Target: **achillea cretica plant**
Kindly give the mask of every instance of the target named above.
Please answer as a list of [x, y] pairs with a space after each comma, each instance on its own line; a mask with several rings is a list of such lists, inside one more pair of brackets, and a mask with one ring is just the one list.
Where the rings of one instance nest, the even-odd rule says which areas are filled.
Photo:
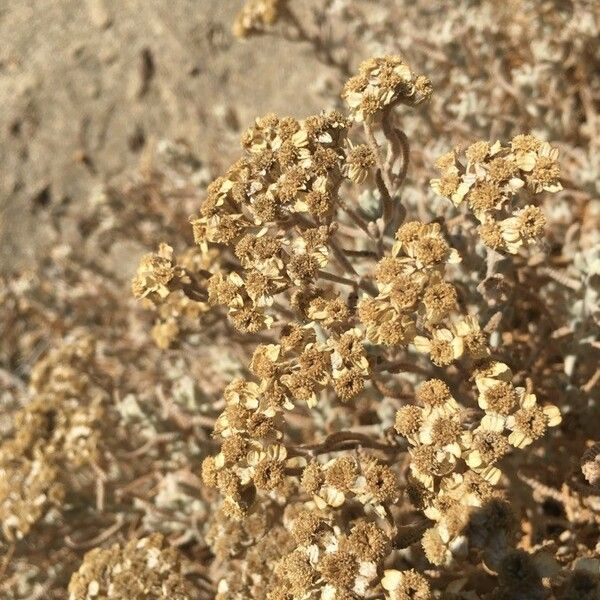
[[[227, 385], [213, 434], [221, 448], [202, 462], [202, 480], [221, 498], [210, 519], [208, 539], [215, 553], [219, 600], [262, 598], [272, 600], [441, 597], [448, 574], [482, 562], [501, 577], [504, 569], [538, 569], [532, 564], [511, 566], [522, 559], [514, 546], [517, 523], [501, 466], [514, 452], [523, 452], [562, 421], [556, 397], [538, 398], [524, 364], [506, 362], [481, 287], [496, 277], [497, 249], [515, 255], [543, 237], [544, 215], [535, 203], [539, 194], [561, 190], [556, 149], [531, 135], [516, 136], [509, 144], [478, 142], [468, 147], [464, 164], [455, 150], [438, 159], [442, 177], [431, 182], [434, 190], [459, 206], [464, 200], [481, 225], [479, 241], [464, 242], [474, 230], [440, 218], [427, 223], [409, 214], [400, 193], [408, 172], [409, 140], [401, 128], [401, 111], [427, 101], [432, 93], [430, 82], [395, 55], [366, 60], [342, 91], [349, 112], [326, 112], [300, 120], [267, 114], [242, 135], [243, 156], [208, 187], [206, 198], [191, 222], [199, 254], [196, 266], [177, 260], [169, 246], [144, 259], [133, 282], [134, 294], [154, 305], [159, 314], [173, 294], [197, 307], [196, 314], [227, 317], [232, 336], [252, 341], [245, 374]], [[459, 597], [479, 598], [467, 574], [444, 590]], [[406, 552], [417, 553], [412, 561], [417, 570], [404, 567]], [[439, 569], [441, 580], [431, 579], [432, 567]], [[218, 260], [207, 260], [218, 247]]]
[[[432, 3], [425, 0], [348, 0], [295, 2], [252, 0], [245, 3], [234, 29], [250, 53], [265, 47], [301, 53], [307, 93], [335, 110], [300, 119], [266, 115], [242, 136], [242, 154], [232, 166], [223, 163], [238, 129], [229, 121], [206, 128], [199, 161], [184, 141], [147, 143], [137, 170], [97, 188], [90, 198], [45, 206], [40, 228], [53, 227], [56, 241], [35, 269], [0, 278], [0, 598], [9, 600], [300, 599], [597, 600], [600, 596], [600, 494], [598, 471], [600, 276], [598, 177], [600, 4], [587, 0]], [[124, 252], [143, 257], [131, 293]], [[384, 49], [393, 55], [366, 60], [356, 71], [349, 66]], [[248, 38], [271, 36], [253, 47]]]

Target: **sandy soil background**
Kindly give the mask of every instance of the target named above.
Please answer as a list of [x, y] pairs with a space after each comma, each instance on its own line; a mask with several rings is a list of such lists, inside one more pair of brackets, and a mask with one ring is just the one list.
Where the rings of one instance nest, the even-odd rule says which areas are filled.
[[58, 233], [48, 225], [49, 218], [64, 219], [65, 230], [74, 225], [72, 215], [97, 186], [134, 167], [145, 144], [152, 138], [184, 139], [201, 159], [216, 166], [232, 156], [237, 144], [237, 133], [257, 115], [273, 110], [287, 114], [293, 106], [297, 117], [323, 107], [306, 82], [328, 72], [302, 45], [264, 36], [244, 43], [233, 38], [230, 26], [242, 0], [11, 0], [0, 3], [0, 240], [0, 275], [31, 267], [42, 258]]

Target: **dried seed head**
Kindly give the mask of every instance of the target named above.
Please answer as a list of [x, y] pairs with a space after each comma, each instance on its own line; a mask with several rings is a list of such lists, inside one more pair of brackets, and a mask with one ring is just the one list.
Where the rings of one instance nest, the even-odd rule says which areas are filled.
[[311, 190], [305, 195], [304, 199], [311, 214], [321, 220], [328, 219], [332, 214], [334, 207], [334, 199], [330, 193], [326, 191], [315, 190]]
[[410, 451], [412, 464], [421, 472], [427, 474], [434, 474], [438, 472], [439, 464], [436, 455], [436, 449], [432, 446], [424, 445], [416, 447]]
[[519, 153], [532, 152], [536, 152], [540, 149], [541, 145], [541, 141], [534, 136], [527, 134], [520, 134], [511, 139], [511, 147], [513, 151]]
[[468, 194], [467, 198], [470, 208], [476, 213], [490, 213], [499, 204], [503, 197], [502, 192], [496, 184], [484, 181], [478, 183], [472, 187]]
[[[247, 451], [247, 442], [240, 434], [235, 434], [224, 439], [221, 446], [221, 451], [223, 454], [227, 463], [234, 463], [240, 461], [245, 455]], [[203, 464], [203, 475], [204, 473], [204, 462]]]
[[331, 369], [331, 361], [329, 352], [315, 347], [304, 349], [298, 360], [303, 374], [308, 377], [316, 379], [320, 379], [328, 373]]
[[398, 497], [399, 489], [399, 480], [397, 474], [386, 465], [376, 463], [369, 467], [365, 473], [368, 491], [372, 494], [376, 501], [382, 503], [391, 502]]
[[310, 337], [312, 330], [308, 330], [295, 323], [291, 323], [284, 326], [281, 332], [280, 343], [283, 349], [288, 352], [297, 349], [302, 346], [311, 341]]
[[258, 309], [248, 306], [229, 314], [235, 328], [244, 333], [257, 333], [265, 328], [265, 315]]
[[375, 164], [375, 158], [371, 150], [368, 145], [362, 144], [356, 146], [351, 149], [346, 158], [346, 163], [348, 172], [348, 176], [350, 180], [356, 183], [363, 183], [367, 178], [371, 169]]
[[316, 574], [309, 561], [307, 556], [299, 551], [296, 551], [284, 557], [280, 562], [277, 570], [281, 577], [289, 583], [291, 591], [295, 597], [304, 595], [310, 588], [315, 578]]
[[242, 485], [240, 480], [236, 473], [230, 469], [222, 469], [217, 474], [217, 487], [224, 496], [228, 496], [237, 501], [241, 498]]
[[347, 589], [353, 587], [355, 578], [358, 574], [359, 566], [355, 556], [346, 551], [341, 550], [334, 553], [325, 553], [318, 564], [319, 571], [324, 580], [334, 586]]
[[546, 219], [541, 209], [535, 206], [529, 205], [516, 213], [518, 230], [521, 236], [528, 239], [536, 239], [542, 236], [544, 232], [546, 224]]
[[453, 172], [443, 174], [440, 180], [438, 186], [439, 194], [445, 197], [450, 198], [458, 189], [459, 185], [461, 181], [459, 175]]
[[266, 437], [275, 430], [275, 424], [273, 418], [267, 416], [261, 413], [253, 413], [247, 422], [247, 431], [250, 436], [256, 439], [264, 438]]
[[344, 402], [346, 402], [356, 397], [365, 388], [365, 379], [363, 373], [357, 369], [347, 369], [339, 376], [334, 379], [334, 388], [339, 398]]
[[503, 238], [501, 226], [496, 221], [490, 221], [481, 225], [478, 230], [480, 236], [485, 245], [495, 250], [502, 249], [505, 243]]
[[480, 454], [484, 464], [493, 464], [499, 460], [508, 453], [510, 446], [505, 436], [499, 433], [490, 431], [478, 431], [473, 438], [473, 449], [477, 450]]
[[381, 259], [377, 265], [375, 272], [375, 277], [378, 282], [384, 284], [391, 283], [400, 278], [403, 278], [402, 282], [410, 280], [410, 277], [403, 275], [404, 267], [403, 263], [397, 258], [389, 256]]
[[558, 180], [560, 176], [560, 168], [557, 163], [553, 158], [546, 156], [539, 156], [536, 161], [535, 165], [530, 175], [530, 179], [533, 183], [543, 185], [552, 183]]
[[367, 521], [361, 520], [353, 526], [350, 534], [347, 539], [346, 547], [359, 561], [378, 562], [382, 561], [389, 552], [390, 546], [390, 541], [385, 532], [373, 523]]
[[268, 345], [259, 345], [255, 351], [251, 360], [250, 369], [255, 375], [261, 379], [270, 379], [277, 373], [277, 363], [273, 360], [272, 351], [272, 347]]
[[282, 463], [274, 460], [264, 460], [255, 467], [253, 477], [254, 483], [258, 489], [270, 491], [280, 488], [284, 482], [284, 468]]
[[489, 410], [496, 412], [502, 415], [508, 415], [514, 410], [518, 402], [518, 397], [515, 389], [511, 383], [500, 381], [485, 391], [484, 394], [485, 401]]
[[292, 535], [299, 545], [308, 545], [313, 543], [323, 525], [323, 520], [313, 512], [309, 511], [302, 511], [294, 518], [292, 529]]
[[487, 157], [490, 151], [490, 144], [485, 141], [479, 141], [469, 146], [465, 152], [465, 155], [470, 163], [479, 163], [484, 161]]
[[292, 257], [287, 266], [288, 272], [293, 280], [301, 281], [301, 282], [310, 280], [315, 278], [319, 269], [319, 264], [315, 257], [309, 254], [299, 254]]
[[412, 437], [418, 432], [423, 423], [423, 418], [422, 409], [416, 406], [409, 405], [401, 407], [396, 414], [395, 423], [394, 427], [397, 432], [405, 437]]
[[472, 494], [478, 498], [480, 502], [484, 503], [490, 501], [494, 496], [494, 490], [493, 486], [479, 475], [471, 470], [464, 474], [463, 484], [466, 492]]
[[347, 492], [354, 483], [358, 474], [356, 463], [351, 457], [342, 457], [335, 460], [325, 471], [325, 482], [330, 485], [343, 492]]
[[443, 339], [434, 339], [431, 342], [431, 346], [430, 353], [432, 362], [438, 366], [446, 366], [450, 364], [454, 361], [454, 350], [450, 341]]
[[417, 241], [415, 244], [415, 255], [418, 260], [426, 266], [432, 266], [441, 263], [448, 257], [450, 249], [447, 243], [442, 239], [438, 237], [427, 237]]
[[534, 406], [530, 408], [520, 408], [514, 415], [514, 420], [515, 422], [514, 429], [531, 439], [534, 440], [538, 439], [543, 436], [547, 428], [547, 420], [541, 407], [537, 406]]
[[325, 481], [325, 476], [322, 467], [316, 462], [311, 462], [304, 468], [301, 479], [301, 486], [308, 494], [312, 495], [316, 494]]
[[460, 423], [457, 419], [444, 417], [436, 418], [431, 427], [431, 436], [433, 444], [441, 447], [457, 441], [461, 432], [461, 427]]
[[418, 221], [412, 221], [404, 224], [398, 229], [395, 235], [396, 239], [404, 244], [407, 244], [418, 240], [423, 230], [423, 224]]
[[443, 406], [451, 397], [450, 389], [444, 382], [438, 379], [431, 379], [420, 385], [416, 392], [416, 397], [419, 402], [426, 406], [435, 407]]
[[504, 183], [517, 174], [518, 169], [514, 162], [505, 158], [499, 157], [491, 160], [488, 165], [488, 175], [491, 180], [496, 183]]
[[427, 311], [437, 319], [443, 318], [456, 308], [458, 299], [456, 289], [452, 284], [446, 282], [442, 282], [428, 287], [425, 291], [423, 298], [423, 303], [425, 304]]

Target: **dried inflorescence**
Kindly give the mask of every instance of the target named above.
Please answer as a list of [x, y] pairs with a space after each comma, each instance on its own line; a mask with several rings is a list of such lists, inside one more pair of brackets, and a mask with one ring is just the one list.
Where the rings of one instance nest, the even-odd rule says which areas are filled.
[[555, 193], [563, 189], [560, 180], [557, 149], [531, 135], [517, 135], [511, 141], [509, 146], [504, 147], [498, 142], [491, 144], [482, 141], [471, 145], [464, 152], [464, 162], [459, 161], [459, 153], [455, 150], [439, 158], [436, 164], [441, 174], [440, 178], [431, 181], [432, 188], [439, 194], [451, 200], [456, 207], [466, 202], [470, 211], [480, 223], [479, 233], [484, 244], [492, 249], [516, 254], [521, 247], [540, 240], [544, 234], [546, 219], [542, 210], [538, 205], [532, 203], [541, 192]]
[[165, 349], [170, 348], [182, 335], [197, 330], [198, 322], [207, 325], [205, 317], [210, 310], [206, 278], [209, 273], [208, 268], [219, 262], [216, 253], [194, 248], [175, 258], [173, 248], [163, 242], [157, 252], [143, 255], [132, 283], [132, 290], [135, 297], [142, 300], [156, 311], [157, 319], [152, 331], [152, 335], [158, 347]]
[[[455, 282], [462, 261], [444, 222], [407, 221], [396, 228], [393, 240], [388, 232], [404, 215], [393, 195], [407, 173], [395, 163], [407, 159], [406, 136], [395, 125], [392, 109], [398, 104], [415, 105], [428, 98], [432, 90], [398, 57], [388, 56], [365, 62], [343, 91], [351, 114], [330, 113], [299, 120], [268, 115], [243, 135], [244, 156], [209, 186], [199, 216], [192, 219], [195, 240], [203, 253], [219, 246], [222, 254], [206, 284], [209, 305], [224, 306], [234, 328], [259, 342], [248, 362], [248, 375], [231, 382], [223, 392], [223, 410], [213, 429], [221, 450], [202, 461], [202, 482], [221, 496], [218, 517], [211, 529], [211, 543], [224, 565], [233, 559], [245, 575], [239, 583], [222, 574], [218, 587], [220, 600], [248, 597], [287, 598], [356, 598], [386, 590], [391, 598], [432, 597], [431, 583], [418, 572], [387, 569], [395, 550], [420, 542], [423, 560], [444, 569], [480, 552], [495, 569], [510, 554], [514, 540], [514, 515], [496, 486], [505, 480], [498, 466], [513, 450], [528, 447], [562, 421], [558, 407], [539, 402], [529, 383], [521, 386], [508, 364], [496, 358], [489, 334], [477, 317], [476, 301]], [[467, 151], [482, 181], [493, 176], [507, 198], [525, 183], [516, 175], [533, 171], [545, 148], [531, 137], [513, 139], [515, 149], [529, 140], [536, 148], [515, 156], [497, 145], [477, 144]], [[144, 261], [139, 272], [150, 294], [163, 289], [163, 300], [177, 288], [203, 304], [202, 289], [173, 262], [170, 251]], [[402, 373], [415, 391], [416, 401], [399, 407], [385, 437], [360, 433], [361, 409], [377, 411], [376, 398], [389, 408], [391, 373]], [[249, 523], [264, 511], [282, 545], [253, 573], [254, 555], [230, 557], [222, 550], [259, 542]], [[368, 181], [375, 182], [384, 208], [377, 216], [365, 216], [351, 204], [351, 189]], [[409, 499], [427, 520], [400, 527], [395, 510]], [[326, 433], [323, 442], [310, 442], [311, 427]], [[310, 416], [332, 423], [330, 427], [304, 422]], [[389, 146], [388, 159], [382, 160], [381, 136]], [[357, 125], [363, 129], [364, 142], [358, 139]], [[459, 401], [444, 378], [460, 393]]]
[[14, 416], [12, 437], [7, 438], [0, 447], [0, 513], [3, 534], [8, 540], [21, 539], [53, 508], [60, 508], [65, 498], [64, 470], [70, 471], [99, 469], [102, 458], [102, 440], [100, 425], [107, 417], [105, 409], [107, 397], [106, 391], [97, 384], [98, 373], [94, 358], [94, 342], [88, 337], [81, 337], [51, 353], [36, 365], [31, 377], [32, 400]]
[[185, 557], [176, 549], [169, 546], [160, 534], [154, 534], [148, 537], [131, 540], [122, 547], [116, 544], [106, 549], [95, 549], [87, 553], [78, 571], [73, 575], [69, 584], [69, 600], [92, 600], [96, 599], [133, 600], [148, 598], [170, 600], [197, 600], [203, 597], [201, 591], [186, 574], [191, 566]]
[[349, 108], [351, 117], [358, 122], [371, 120], [380, 116], [382, 112], [390, 110], [399, 104], [405, 104], [409, 106], [415, 106], [428, 100], [432, 94], [431, 81], [423, 75], [418, 75], [412, 71], [409, 65], [398, 56], [385, 56], [370, 59], [361, 63], [358, 74], [351, 78], [345, 85], [342, 96]]

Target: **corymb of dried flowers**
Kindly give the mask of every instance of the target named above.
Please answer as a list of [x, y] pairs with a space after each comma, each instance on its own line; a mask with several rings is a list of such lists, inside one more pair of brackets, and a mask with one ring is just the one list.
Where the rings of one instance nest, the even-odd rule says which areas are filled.
[[546, 220], [540, 208], [530, 202], [543, 191], [554, 193], [562, 189], [557, 149], [531, 135], [518, 135], [512, 139], [509, 146], [504, 146], [498, 141], [493, 144], [477, 142], [468, 147], [461, 158], [458, 149], [441, 156], [436, 163], [441, 174], [440, 178], [431, 180], [431, 186], [436, 193], [449, 199], [457, 206], [466, 202], [471, 212], [480, 223], [479, 232], [483, 243], [492, 249], [516, 254], [520, 248], [540, 239], [544, 232]]
[[268, 596], [268, 600], [276, 600], [280, 598], [321, 598], [325, 600], [366, 597], [368, 590], [375, 585], [384, 560], [391, 548], [390, 539], [382, 529], [373, 522], [366, 519], [357, 519], [348, 527], [340, 526], [328, 515], [305, 506], [296, 508], [290, 524], [293, 539], [297, 545], [280, 559], [275, 568], [276, 584]]
[[[241, 267], [215, 273], [208, 282], [208, 300], [211, 305], [226, 306], [233, 325], [240, 331], [254, 333], [271, 326], [278, 305], [277, 297], [285, 292], [309, 286], [317, 279], [330, 260], [331, 229], [329, 225], [337, 208], [339, 188], [345, 176], [362, 179], [372, 163], [364, 149], [347, 148], [346, 141], [348, 122], [341, 114], [334, 112], [309, 117], [301, 121], [269, 115], [261, 119], [243, 135], [242, 143], [247, 153], [224, 174], [210, 185], [199, 216], [192, 220], [194, 236], [199, 247], [206, 249], [213, 243], [232, 250]], [[315, 226], [307, 217], [312, 217], [319, 225]], [[346, 166], [346, 152], [349, 152], [349, 162]]]
[[169, 244], [161, 243], [157, 252], [143, 255], [132, 282], [132, 291], [135, 297], [156, 310], [158, 319], [152, 330], [153, 337], [158, 346], [165, 349], [171, 346], [183, 332], [197, 328], [203, 315], [210, 311], [207, 286], [204, 280], [210, 273], [208, 269], [218, 264], [218, 257], [214, 249], [192, 248], [175, 257], [174, 250]]
[[[481, 327], [466, 278], [460, 286], [448, 281], [461, 257], [449, 242], [445, 222], [404, 221], [394, 209], [394, 192], [404, 175], [394, 172], [394, 152], [409, 156], [392, 122], [391, 108], [400, 103], [417, 104], [431, 95], [427, 79], [418, 77], [399, 57], [384, 57], [365, 62], [344, 91], [352, 119], [336, 112], [298, 119], [266, 115], [243, 135], [244, 156], [208, 187], [206, 198], [192, 222], [195, 240], [203, 252], [217, 248], [224, 259], [206, 281], [207, 304], [225, 307], [234, 326], [254, 344], [248, 372], [225, 387], [221, 412], [212, 431], [221, 448], [201, 463], [204, 485], [219, 491], [218, 515], [209, 535], [217, 556], [227, 565], [241, 565], [239, 582], [226, 575], [219, 579], [217, 598], [227, 600], [255, 597], [276, 600], [436, 597], [424, 572], [393, 569], [392, 548], [404, 549], [421, 542], [410, 565], [423, 564], [422, 556], [438, 567], [481, 554], [493, 568], [509, 550], [513, 514], [496, 486], [502, 478], [501, 460], [514, 449], [528, 446], [561, 421], [556, 406], [540, 406], [530, 388], [517, 387], [508, 365], [492, 359], [487, 330]], [[554, 152], [528, 136], [515, 138], [510, 148], [477, 143], [467, 151], [467, 165], [462, 168], [453, 151], [441, 159], [446, 195], [490, 192], [494, 198], [487, 211], [477, 212], [485, 224], [520, 190], [535, 194], [551, 185]], [[392, 374], [405, 369], [412, 374], [405, 387], [415, 389], [416, 403], [401, 405], [384, 440], [364, 432], [360, 411], [381, 399], [385, 406]], [[341, 184], [369, 182], [371, 171], [382, 200], [381, 214], [368, 222], [352, 207], [352, 195], [340, 194]], [[395, 518], [405, 496], [431, 523], [401, 526]], [[532, 205], [510, 215], [525, 232], [539, 233]], [[171, 295], [180, 280], [168, 255], [163, 282]], [[468, 380], [476, 382], [478, 407], [458, 402]], [[258, 560], [255, 541], [268, 525], [269, 556]], [[377, 126], [390, 144], [389, 157], [383, 162], [372, 126]], [[362, 120], [366, 144], [351, 143], [348, 130]], [[142, 288], [158, 297], [152, 268]], [[470, 247], [463, 244], [468, 269]], [[412, 375], [427, 378], [419, 387]]]
[[418, 351], [431, 354], [433, 360], [436, 364], [445, 365], [462, 356], [465, 349], [464, 337], [472, 330], [457, 332], [455, 315], [457, 308], [457, 294], [454, 286], [443, 279], [446, 265], [460, 262], [460, 257], [455, 249], [451, 248], [444, 238], [439, 223], [426, 224], [416, 221], [411, 221], [401, 226], [396, 233], [396, 241], [389, 256], [382, 258], [377, 265], [375, 273], [379, 294], [374, 297], [364, 296], [359, 303], [359, 317], [366, 330], [367, 339], [375, 343], [393, 346], [406, 346], [413, 342]]
[[415, 74], [411, 69], [399, 56], [391, 55], [368, 59], [360, 65], [358, 74], [348, 80], [344, 88], [342, 95], [350, 110], [351, 117], [358, 122], [367, 121], [398, 104], [402, 103], [413, 106], [417, 105], [429, 99], [432, 93], [431, 83], [427, 77]]
[[475, 370], [474, 377], [479, 393], [479, 406], [485, 412], [476, 426], [463, 422], [464, 409], [453, 397], [448, 386], [439, 379], [427, 380], [417, 389], [416, 398], [421, 406], [405, 405], [396, 414], [395, 430], [411, 444], [410, 482], [413, 496], [417, 497], [425, 515], [437, 523], [423, 536], [423, 548], [429, 560], [436, 565], [446, 564], [465, 550], [468, 540], [463, 532], [469, 513], [497, 497], [492, 487], [500, 481], [501, 472], [496, 465], [513, 448], [523, 448], [545, 434], [547, 428], [556, 426], [562, 421], [558, 407], [552, 405], [538, 406], [535, 395], [522, 388], [513, 388], [511, 371], [505, 364], [491, 361]]
[[140, 539], [132, 539], [123, 548], [116, 544], [106, 549], [97, 548], [87, 553], [79, 569], [71, 578], [69, 585], [69, 600], [94, 600], [99, 598], [119, 600], [143, 598], [151, 598], [157, 600], [196, 600], [202, 597], [200, 590], [185, 574], [187, 562], [184, 556], [176, 549], [168, 546], [161, 534], [153, 534], [148, 537]]
[[94, 359], [95, 345], [89, 337], [82, 336], [51, 352], [34, 366], [31, 378], [31, 401], [14, 416], [13, 434], [0, 444], [0, 520], [4, 537], [9, 540], [22, 539], [50, 509], [60, 507], [67, 491], [63, 474], [97, 470], [102, 454], [100, 423], [107, 418], [105, 408], [106, 392], [98, 386], [99, 372]]

